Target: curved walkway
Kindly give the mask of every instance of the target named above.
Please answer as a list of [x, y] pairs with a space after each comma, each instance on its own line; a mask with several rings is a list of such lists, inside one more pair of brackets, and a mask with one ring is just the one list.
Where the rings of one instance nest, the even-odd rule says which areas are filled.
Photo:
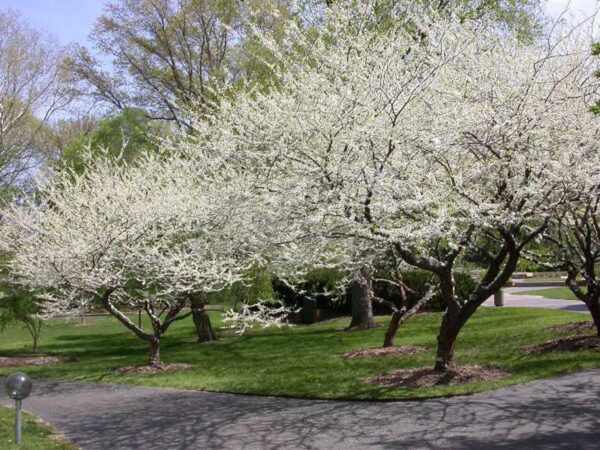
[[[527, 307], [549, 309], [554, 309], [574, 312], [589, 313], [588, 309], [581, 301], [574, 300], [547, 299], [540, 296], [532, 295], [526, 295], [525, 291], [531, 291], [542, 288], [533, 286], [529, 287], [508, 288], [504, 289], [504, 307]], [[485, 301], [483, 306], [494, 306], [494, 299], [492, 297]]]
[[[302, 400], [84, 383], [67, 383], [39, 382], [30, 398], [24, 401], [24, 408], [48, 421], [69, 439], [85, 450], [104, 449], [280, 449], [353, 449], [357, 448], [462, 449], [598, 449], [598, 431], [600, 427], [600, 369], [468, 396], [413, 402], [346, 402]], [[0, 402], [7, 403], [7, 399], [2, 392]]]

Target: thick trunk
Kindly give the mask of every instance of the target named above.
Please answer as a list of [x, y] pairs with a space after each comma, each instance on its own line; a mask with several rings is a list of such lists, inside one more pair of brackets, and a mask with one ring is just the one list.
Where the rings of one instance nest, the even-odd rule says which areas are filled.
[[216, 341], [217, 339], [216, 335], [213, 330], [209, 316], [205, 309], [208, 302], [208, 297], [206, 293], [202, 292], [199, 292], [191, 297], [191, 307], [193, 323], [194, 323], [199, 343], [206, 342]]
[[192, 314], [193, 320], [198, 338], [199, 343], [205, 342], [216, 341], [217, 337], [212, 328], [210, 318], [203, 306], [202, 307], [194, 308], [192, 310]]
[[160, 339], [156, 337], [154, 339], [150, 341], [149, 358], [149, 365], [152, 366], [156, 366], [160, 365]]
[[438, 337], [438, 345], [436, 359], [435, 369], [439, 371], [445, 371], [453, 365], [454, 361], [454, 348], [458, 335], [465, 324], [471, 317], [483, 302], [484, 298], [475, 297], [471, 296], [469, 300], [461, 306], [456, 300], [448, 306], [443, 318]]
[[447, 309], [444, 315], [437, 339], [437, 348], [435, 366], [435, 371], [446, 371], [454, 364], [454, 350], [457, 337], [461, 327], [460, 323], [459, 310], [454, 307]]
[[592, 317], [594, 323], [596, 327], [597, 335], [600, 336], [600, 298], [594, 298], [587, 302], [586, 303]]
[[438, 371], [446, 371], [453, 365], [454, 359], [454, 351], [456, 339], [460, 330], [460, 318], [461, 308], [455, 296], [455, 285], [452, 272], [449, 270], [439, 274], [441, 294], [447, 309], [444, 314], [437, 339], [437, 344], [436, 359], [434, 368]]
[[359, 270], [356, 281], [355, 279], [351, 286], [352, 308], [352, 320], [349, 329], [366, 329], [375, 327], [375, 323], [373, 317], [371, 297], [372, 295], [372, 274], [369, 266], [365, 265]]

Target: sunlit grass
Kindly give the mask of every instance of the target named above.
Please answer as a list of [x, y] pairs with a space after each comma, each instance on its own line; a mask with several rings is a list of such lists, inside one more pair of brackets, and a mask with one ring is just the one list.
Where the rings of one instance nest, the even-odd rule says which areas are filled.
[[[362, 381], [369, 376], [399, 368], [428, 367], [433, 365], [437, 330], [441, 314], [420, 315], [408, 321], [399, 332], [395, 343], [425, 346], [429, 351], [417, 355], [347, 360], [340, 356], [346, 351], [381, 346], [388, 318], [378, 318], [381, 328], [355, 332], [341, 331], [348, 323], [348, 318], [315, 325], [257, 331], [241, 336], [220, 330], [221, 339], [216, 343], [196, 344], [191, 319], [176, 323], [164, 339], [161, 354], [165, 362], [179, 362], [192, 364], [194, 368], [181, 372], [120, 376], [114, 370], [120, 367], [146, 363], [148, 347], [113, 319], [108, 317], [88, 319], [88, 325], [81, 327], [76, 320], [51, 322], [45, 327], [39, 351], [75, 357], [76, 362], [44, 367], [21, 368], [37, 379], [72, 380], [117, 383], [216, 391], [319, 398], [403, 399], [467, 393], [600, 366], [600, 352], [559, 353], [548, 355], [527, 355], [521, 350], [524, 345], [542, 342], [557, 337], [549, 328], [565, 322], [587, 320], [585, 315], [559, 311], [510, 308], [496, 309], [481, 308], [469, 322], [459, 337], [456, 356], [459, 364], [489, 364], [501, 367], [513, 374], [504, 380], [459, 386], [418, 389], [388, 389], [366, 384]], [[26, 332], [18, 327], [12, 327], [0, 336], [0, 354], [21, 354], [30, 348]], [[217, 329], [221, 327], [219, 315], [213, 312], [212, 317]], [[16, 370], [0, 368], [0, 376]]]
[[8, 450], [16, 449], [23, 450], [75, 450], [75, 447], [67, 443], [54, 433], [52, 429], [34, 418], [28, 414], [23, 413], [22, 417], [23, 421], [21, 445], [16, 446], [14, 439], [14, 408], [7, 408], [0, 405], [0, 448]]
[[[518, 292], [517, 295], [531, 295], [540, 296], [547, 299], [577, 300], [576, 296], [573, 293], [568, 287], [558, 287], [554, 288], [547, 288], [523, 291]], [[585, 293], [585, 287], [582, 287], [582, 289]]]

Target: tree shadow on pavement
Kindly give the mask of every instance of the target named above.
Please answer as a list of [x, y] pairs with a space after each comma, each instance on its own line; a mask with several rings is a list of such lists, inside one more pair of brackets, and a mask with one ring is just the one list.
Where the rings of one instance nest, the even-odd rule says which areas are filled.
[[77, 383], [41, 383], [33, 396], [25, 402], [25, 408], [47, 420], [84, 449], [126, 449], [311, 448], [441, 448], [466, 449], [547, 448], [551, 449], [596, 448], [600, 423], [600, 370], [583, 373], [511, 387], [476, 395], [415, 402], [359, 402], [300, 400], [227, 394]]

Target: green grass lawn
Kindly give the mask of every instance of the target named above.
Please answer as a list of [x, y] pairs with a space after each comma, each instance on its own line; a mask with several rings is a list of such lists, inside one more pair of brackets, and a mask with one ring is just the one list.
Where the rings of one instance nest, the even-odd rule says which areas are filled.
[[40, 421], [28, 414], [23, 414], [22, 442], [18, 447], [14, 442], [14, 408], [7, 408], [0, 405], [0, 448], [8, 450], [15, 449], [24, 450], [74, 450], [77, 448], [67, 443], [56, 435], [52, 429]]
[[[524, 291], [518, 292], [517, 295], [521, 294], [524, 295], [534, 295], [549, 299], [578, 300], [568, 287], [557, 287], [555, 288], [548, 288]], [[585, 287], [582, 287], [585, 293]]]
[[[242, 336], [221, 333], [221, 339], [216, 343], [196, 344], [191, 319], [175, 323], [163, 341], [161, 353], [164, 361], [193, 364], [191, 370], [150, 375], [116, 375], [115, 368], [146, 363], [148, 347], [112, 318], [88, 318], [88, 326], [78, 326], [78, 321], [53, 321], [44, 328], [39, 351], [75, 357], [78, 361], [53, 366], [21, 368], [36, 379], [72, 380], [171, 387], [189, 389], [317, 398], [394, 399], [418, 398], [467, 393], [600, 366], [600, 352], [558, 353], [547, 355], [525, 355], [522, 350], [523, 345], [542, 342], [558, 337], [547, 328], [565, 322], [587, 320], [587, 316], [561, 311], [507, 308], [503, 309], [481, 308], [469, 322], [459, 337], [456, 356], [459, 364], [493, 364], [508, 370], [513, 376], [504, 380], [459, 386], [412, 389], [397, 389], [383, 388], [363, 383], [365, 377], [400, 368], [433, 366], [437, 330], [441, 314], [420, 315], [409, 320], [400, 330], [395, 343], [426, 346], [429, 352], [413, 355], [350, 360], [340, 357], [346, 351], [381, 346], [385, 327], [356, 332], [339, 331], [349, 323], [348, 318], [310, 326], [256, 331]], [[13, 326], [0, 336], [0, 354], [22, 354], [30, 345], [25, 331], [19, 327]], [[221, 326], [218, 314], [213, 312], [212, 316], [217, 329]], [[0, 368], [0, 376], [12, 373], [15, 369]], [[378, 323], [386, 325], [389, 318], [379, 318]]]

